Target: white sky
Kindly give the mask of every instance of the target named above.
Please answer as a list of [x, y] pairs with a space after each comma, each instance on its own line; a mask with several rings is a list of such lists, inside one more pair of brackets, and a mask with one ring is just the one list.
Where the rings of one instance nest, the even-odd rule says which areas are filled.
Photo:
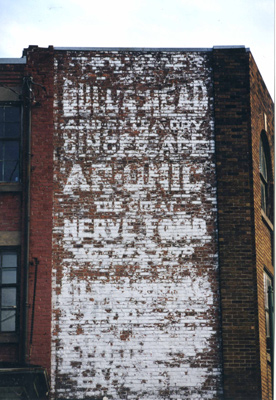
[[51, 45], [58, 47], [212, 47], [216, 45], [244, 45], [250, 49], [272, 97], [274, 97], [274, 0], [104, 0], [0, 0], [0, 58], [21, 57], [23, 48], [33, 45], [44, 47]]

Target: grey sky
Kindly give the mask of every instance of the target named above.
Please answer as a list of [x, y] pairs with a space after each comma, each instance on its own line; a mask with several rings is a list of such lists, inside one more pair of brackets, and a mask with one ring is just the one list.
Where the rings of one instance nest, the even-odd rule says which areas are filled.
[[36, 44], [42, 47], [53, 45], [57, 47], [212, 47], [216, 45], [244, 45], [250, 48], [271, 95], [274, 96], [274, 0], [104, 0], [0, 0], [0, 57], [21, 57], [23, 48]]

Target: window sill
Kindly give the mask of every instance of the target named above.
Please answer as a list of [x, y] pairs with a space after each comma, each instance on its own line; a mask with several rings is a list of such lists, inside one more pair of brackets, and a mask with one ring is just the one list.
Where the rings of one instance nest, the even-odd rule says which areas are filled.
[[20, 183], [12, 183], [0, 182], [0, 192], [21, 192], [22, 190], [22, 184]]
[[267, 362], [270, 363], [271, 363], [271, 356], [270, 351], [267, 351]]
[[273, 224], [261, 208], [261, 215], [264, 222], [272, 232], [274, 231], [274, 227]]
[[18, 334], [14, 333], [0, 333], [0, 343], [18, 343], [19, 341], [19, 339]]

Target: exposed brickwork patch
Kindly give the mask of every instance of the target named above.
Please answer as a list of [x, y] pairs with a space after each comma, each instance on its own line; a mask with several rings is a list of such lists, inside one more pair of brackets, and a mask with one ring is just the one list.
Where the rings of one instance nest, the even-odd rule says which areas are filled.
[[56, 54], [55, 66], [56, 70], [54, 182], [53, 287], [53, 327], [52, 368], [53, 390], [58, 398], [80, 398], [105, 395], [115, 398], [142, 399], [180, 398], [218, 399], [220, 388], [220, 371], [218, 339], [218, 301], [216, 233], [216, 213], [213, 112], [210, 59], [208, 54], [195, 52], [175, 53], [62, 52]]

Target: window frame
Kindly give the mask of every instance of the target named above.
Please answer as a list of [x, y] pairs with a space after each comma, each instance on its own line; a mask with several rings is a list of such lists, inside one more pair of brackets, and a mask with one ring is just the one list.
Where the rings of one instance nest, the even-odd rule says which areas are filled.
[[265, 320], [266, 340], [266, 350], [269, 355], [271, 354], [271, 328], [270, 330], [271, 323], [269, 311], [268, 289], [270, 285], [274, 290], [273, 279], [272, 275], [268, 272], [266, 268], [265, 267], [263, 273], [264, 281], [264, 302]]
[[268, 141], [267, 136], [265, 131], [262, 131], [260, 138], [259, 149], [259, 164], [261, 199], [261, 208], [262, 212], [269, 220], [272, 224], [273, 218], [273, 198], [272, 175], [272, 168], [271, 163], [270, 150]]
[[268, 191], [268, 181], [267, 160], [266, 155], [265, 153], [263, 141], [261, 139], [260, 146], [260, 168], [261, 188], [261, 207], [265, 214], [267, 214]]
[[[18, 342], [19, 338], [20, 324], [20, 287], [21, 283], [20, 262], [20, 246], [1, 246], [0, 249], [0, 320], [1, 322], [3, 309], [2, 306], [2, 288], [16, 288], [16, 295], [15, 318], [15, 331], [2, 331], [2, 327], [0, 323], [0, 343], [13, 342]], [[17, 258], [17, 264], [16, 283], [2, 283], [2, 257], [3, 253], [10, 253], [8, 252], [16, 254]]]
[[19, 133], [18, 138], [3, 138], [5, 137], [0, 138], [0, 141], [5, 143], [10, 142], [17, 142], [18, 144], [18, 180], [6, 180], [2, 179], [3, 175], [3, 171], [0, 171], [0, 183], [1, 185], [5, 184], [9, 184], [18, 185], [21, 181], [21, 172], [22, 170], [21, 165], [22, 159], [21, 155], [22, 151], [22, 138], [23, 116], [23, 111], [22, 102], [14, 101], [1, 101], [0, 104], [0, 108], [9, 108], [7, 107], [13, 108], [11, 107], [19, 108], [20, 113], [19, 128]]

